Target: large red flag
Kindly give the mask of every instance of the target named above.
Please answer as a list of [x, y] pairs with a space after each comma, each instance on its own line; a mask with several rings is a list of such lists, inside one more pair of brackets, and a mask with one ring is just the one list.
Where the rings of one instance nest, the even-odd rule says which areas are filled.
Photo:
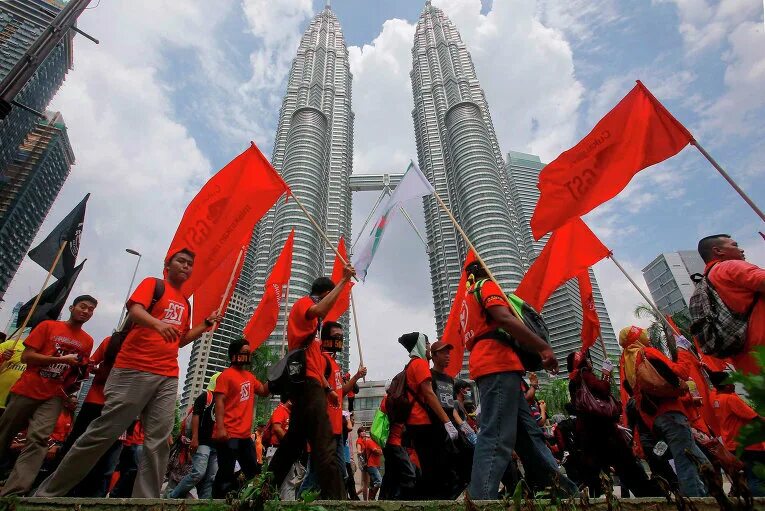
[[227, 257], [206, 279], [197, 289], [194, 294], [194, 304], [192, 318], [192, 324], [199, 324], [219, 308], [230, 279], [234, 275], [233, 283], [223, 303], [220, 313], [225, 313], [227, 307], [242, 269], [247, 248], [243, 246], [231, 252]]
[[[463, 317], [463, 310], [467, 293], [467, 282], [465, 272], [462, 271], [454, 301], [443, 332], [442, 341], [453, 346], [451, 353], [450, 362], [445, 372], [452, 377], [456, 377], [461, 370], [465, 347], [465, 343], [461, 333], [460, 324]], [[470, 250], [462, 267], [463, 270], [468, 265], [476, 260], [475, 254]]]
[[581, 219], [576, 218], [554, 232], [539, 256], [529, 269], [517, 289], [515, 294], [539, 311], [552, 293], [565, 282], [609, 255], [610, 251], [606, 248]]
[[186, 247], [195, 253], [194, 271], [183, 287], [184, 294], [191, 296], [207, 277], [212, 272], [233, 252], [240, 248], [242, 239], [250, 233], [261, 218], [289, 188], [256, 146], [252, 145], [209, 179], [187, 207], [168, 251], [167, 257]]
[[[336, 321], [348, 310], [350, 303], [351, 290], [354, 283], [352, 282], [345, 286], [340, 296], [333, 307], [325, 318], [325, 321]], [[345, 265], [341, 259], [336, 256], [333, 267], [332, 278], [333, 282], [337, 285], [342, 279]], [[338, 243], [338, 251], [345, 261], [349, 261], [344, 237], [341, 237]]]
[[282, 288], [288, 284], [290, 278], [294, 238], [294, 228], [287, 239], [282, 251], [273, 268], [271, 274], [266, 282], [264, 294], [258, 306], [243, 332], [253, 351], [258, 347], [270, 336], [277, 324], [280, 309], [283, 304]]
[[538, 186], [541, 194], [530, 223], [534, 237], [538, 240], [547, 233], [560, 227], [573, 218], [580, 217], [618, 194], [640, 170], [660, 162], [676, 154], [692, 141], [692, 134], [673, 117], [639, 80], [636, 86], [606, 116], [602, 118], [590, 133], [572, 148], [564, 152], [540, 172]]
[[582, 307], [583, 315], [583, 320], [581, 334], [583, 351], [590, 348], [601, 334], [601, 328], [594, 302], [592, 286], [588, 270], [585, 270], [577, 275], [577, 279]]

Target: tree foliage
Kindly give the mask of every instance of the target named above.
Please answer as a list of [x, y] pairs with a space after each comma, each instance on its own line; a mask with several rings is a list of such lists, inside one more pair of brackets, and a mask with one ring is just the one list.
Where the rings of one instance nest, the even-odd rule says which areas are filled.
[[[280, 348], [272, 346], [262, 345], [251, 354], [251, 370], [254, 375], [260, 382], [265, 383], [268, 379], [268, 368], [280, 359], [281, 352]], [[266, 422], [270, 417], [272, 409], [270, 398], [258, 398], [256, 403], [255, 412], [255, 422]]]
[[[652, 307], [647, 304], [640, 304], [635, 307], [633, 312], [636, 318], [643, 319], [649, 319], [651, 323], [646, 330], [647, 330], [652, 346], [662, 351], [666, 354], [674, 358], [677, 350], [674, 337], [662, 318], [658, 316]], [[680, 331], [680, 333], [688, 339], [692, 338], [690, 330], [691, 319], [687, 311], [680, 311], [670, 316]]]
[[537, 399], [546, 403], [548, 416], [559, 414], [569, 415], [564, 406], [571, 401], [568, 387], [568, 379], [564, 377], [551, 380], [540, 388], [536, 395]]

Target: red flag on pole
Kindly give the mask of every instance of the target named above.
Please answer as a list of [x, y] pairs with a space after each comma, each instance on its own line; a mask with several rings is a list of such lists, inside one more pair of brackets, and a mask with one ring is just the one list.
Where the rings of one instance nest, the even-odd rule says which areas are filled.
[[530, 223], [534, 237], [538, 240], [547, 233], [557, 229], [573, 218], [580, 217], [618, 194], [639, 171], [675, 155], [692, 141], [692, 136], [685, 127], [670, 114], [639, 80], [636, 86], [607, 115], [601, 119], [591, 132], [574, 147], [564, 152], [540, 172], [538, 186], [541, 194]]
[[[465, 273], [462, 271], [454, 301], [443, 332], [442, 341], [453, 346], [450, 359], [450, 362], [445, 371], [450, 377], [456, 377], [462, 367], [465, 345], [464, 340], [461, 334], [460, 324], [467, 294], [467, 282]], [[463, 269], [476, 260], [475, 254], [470, 250], [462, 267]]]
[[264, 293], [258, 306], [245, 328], [243, 333], [253, 351], [261, 345], [270, 335], [276, 326], [283, 298], [283, 289], [290, 280], [294, 237], [294, 228], [287, 239], [281, 253], [278, 258], [266, 283]]
[[[244, 256], [239, 259], [240, 251], [245, 246], [231, 252], [223, 262], [213, 272], [209, 274], [205, 280], [194, 293], [194, 303], [192, 317], [192, 324], [196, 325], [201, 323], [206, 318], [216, 311], [220, 305], [222, 300], [224, 304], [221, 313], [225, 313], [228, 303], [233, 295], [234, 285], [225, 298], [223, 296], [226, 291], [227, 284], [233, 272], [235, 283], [238, 279], [244, 263]], [[240, 263], [236, 265], [238, 258]]]
[[[350, 303], [350, 298], [351, 292], [354, 282], [352, 281], [344, 287], [340, 296], [333, 307], [323, 321], [336, 321], [348, 310]], [[337, 285], [342, 279], [345, 265], [341, 259], [336, 256], [334, 263], [332, 275], [332, 280]], [[349, 260], [344, 237], [341, 237], [338, 243], [338, 252], [346, 262]]]
[[577, 279], [582, 307], [583, 315], [583, 320], [581, 333], [582, 343], [582, 349], [586, 350], [592, 346], [601, 334], [601, 328], [594, 302], [592, 286], [588, 270], [585, 270], [577, 275]]
[[195, 253], [194, 271], [183, 287], [184, 294], [191, 296], [205, 280], [229, 255], [241, 247], [241, 241], [249, 234], [260, 219], [275, 203], [282, 194], [289, 191], [288, 186], [254, 144], [252, 145], [209, 179], [185, 210], [183, 217], [168, 250], [167, 258], [185, 247]]
[[609, 255], [610, 251], [606, 248], [581, 219], [576, 218], [554, 232], [539, 256], [529, 269], [517, 289], [515, 294], [539, 311], [552, 293], [564, 283]]

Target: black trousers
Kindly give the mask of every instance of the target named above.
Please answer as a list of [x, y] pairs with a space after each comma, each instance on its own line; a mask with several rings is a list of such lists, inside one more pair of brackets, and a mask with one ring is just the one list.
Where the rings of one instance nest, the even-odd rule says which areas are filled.
[[336, 444], [327, 413], [327, 400], [324, 388], [316, 381], [310, 378], [291, 394], [293, 403], [288, 432], [282, 440], [269, 466], [274, 475], [274, 482], [280, 486], [292, 466], [306, 448], [306, 442], [311, 444], [311, 464], [315, 467], [318, 476], [322, 500], [342, 500], [346, 498], [346, 491], [338, 458], [336, 454]]
[[417, 481], [414, 464], [411, 461], [406, 449], [401, 446], [387, 445], [383, 450], [385, 462], [385, 471], [379, 496], [380, 500], [412, 500], [415, 495], [414, 492]]
[[453, 500], [460, 494], [457, 483], [457, 478], [454, 468], [454, 457], [456, 451], [442, 424], [429, 424], [427, 425], [407, 425], [406, 430], [419, 459], [422, 472], [422, 476], [415, 489], [416, 497], [422, 500]]
[[235, 478], [235, 465], [238, 460], [242, 472], [248, 480], [260, 473], [260, 466], [257, 462], [254, 444], [250, 437], [239, 439], [230, 439], [225, 442], [215, 442], [215, 448], [217, 453], [218, 469], [213, 485], [212, 494], [213, 498], [225, 498], [227, 493], [238, 488]]

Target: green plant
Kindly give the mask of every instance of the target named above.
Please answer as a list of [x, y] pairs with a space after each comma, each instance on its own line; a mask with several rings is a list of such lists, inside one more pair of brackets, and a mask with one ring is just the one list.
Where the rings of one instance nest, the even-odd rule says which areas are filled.
[[[652, 345], [670, 356], [674, 358], [677, 350], [674, 337], [668, 330], [663, 318], [660, 317], [652, 307], [646, 304], [638, 304], [633, 311], [636, 318], [652, 320], [647, 329], [648, 335]], [[685, 310], [669, 315], [678, 328], [681, 334], [688, 339], [692, 338], [690, 331], [691, 318]]]
[[[251, 354], [251, 371], [260, 382], [266, 382], [268, 379], [268, 368], [280, 359], [280, 349], [266, 345], [262, 345]], [[270, 417], [272, 410], [270, 399], [257, 399], [254, 413], [255, 423], [267, 422]]]
[[558, 414], [569, 415], [565, 410], [565, 405], [570, 401], [570, 397], [567, 378], [556, 378], [543, 385], [536, 394], [537, 399], [546, 403], [547, 407], [547, 413], [548, 417]]
[[[765, 368], [765, 347], [761, 346], [754, 350], [753, 355], [761, 370], [760, 372], [746, 375], [740, 372], [733, 373], [729, 378], [731, 382], [740, 384], [744, 389], [752, 407], [759, 416], [760, 420], [754, 420], [742, 427], [737, 438], [739, 445], [737, 455], [740, 457], [745, 447], [765, 441], [765, 421], [761, 419], [765, 414], [765, 376], [763, 372]], [[765, 465], [759, 464], [755, 466], [755, 472], [760, 478], [765, 479]]]

